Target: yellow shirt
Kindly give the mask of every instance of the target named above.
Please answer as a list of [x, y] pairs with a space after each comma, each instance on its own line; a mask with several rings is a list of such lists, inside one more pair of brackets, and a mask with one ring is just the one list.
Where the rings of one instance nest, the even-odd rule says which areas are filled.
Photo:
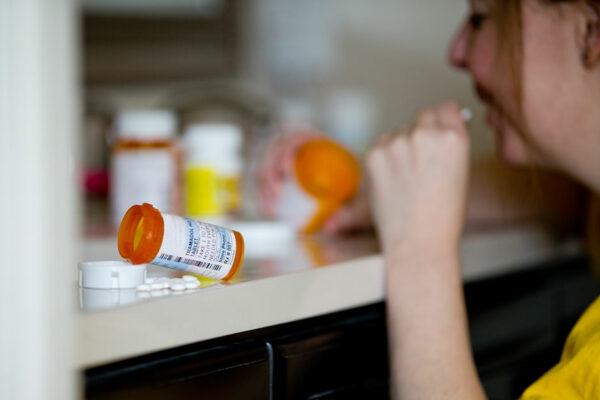
[[589, 307], [578, 321], [568, 337], [559, 363], [534, 383], [523, 393], [521, 400], [559, 400], [582, 399], [600, 399], [600, 297]]

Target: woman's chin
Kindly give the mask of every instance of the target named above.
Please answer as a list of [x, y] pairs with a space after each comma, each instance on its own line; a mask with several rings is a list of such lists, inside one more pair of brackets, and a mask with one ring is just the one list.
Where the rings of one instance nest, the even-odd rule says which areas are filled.
[[496, 146], [496, 155], [500, 160], [509, 165], [514, 166], [522, 166], [528, 164], [525, 160], [513, 152], [508, 149]]
[[510, 140], [510, 135], [502, 132], [495, 131], [495, 152], [497, 157], [504, 162], [510, 165], [519, 166], [527, 165], [529, 161], [529, 158], [525, 147], [521, 145], [519, 141]]

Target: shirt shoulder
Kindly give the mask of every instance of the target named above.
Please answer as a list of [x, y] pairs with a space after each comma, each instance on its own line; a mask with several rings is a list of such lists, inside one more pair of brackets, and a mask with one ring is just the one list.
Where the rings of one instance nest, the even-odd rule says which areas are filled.
[[543, 400], [559, 399], [563, 400], [578, 399], [597, 399], [600, 393], [600, 297], [590, 306], [579, 320], [571, 332], [566, 342], [560, 362], [526, 390], [521, 397], [522, 400]]

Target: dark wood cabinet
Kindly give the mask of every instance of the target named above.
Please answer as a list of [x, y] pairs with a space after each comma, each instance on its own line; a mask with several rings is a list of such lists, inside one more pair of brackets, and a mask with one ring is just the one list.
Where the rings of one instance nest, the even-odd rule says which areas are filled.
[[[384, 304], [380, 303], [337, 313], [233, 335], [90, 369], [85, 371], [86, 397], [90, 399], [182, 399], [195, 398], [230, 399], [389, 399], [389, 366]], [[582, 257], [573, 257], [520, 272], [464, 285], [471, 335], [477, 368], [489, 397], [497, 400], [518, 398], [525, 388], [558, 361], [565, 338], [576, 319], [599, 293], [598, 286], [587, 271], [587, 260]]]
[[192, 346], [172, 351], [163, 352], [152, 355], [93, 369], [92, 373], [88, 372], [86, 382], [86, 394], [88, 399], [191, 399], [196, 398], [219, 399], [269, 399], [269, 356], [266, 348], [259, 344], [234, 344], [216, 346], [204, 349]]
[[[274, 372], [273, 376], [274, 388], [274, 397], [280, 399], [335, 398], [347, 398], [368, 390], [379, 388], [387, 393], [388, 378], [387, 341], [384, 319], [377, 320], [347, 326], [317, 334], [306, 334], [272, 342]], [[370, 394], [367, 398], [373, 398]]]

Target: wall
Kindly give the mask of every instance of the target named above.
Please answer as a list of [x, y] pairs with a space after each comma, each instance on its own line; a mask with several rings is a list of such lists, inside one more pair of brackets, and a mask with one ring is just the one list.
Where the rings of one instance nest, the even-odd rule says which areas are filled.
[[[493, 137], [484, 124], [482, 107], [472, 92], [470, 78], [448, 66], [446, 59], [447, 45], [467, 11], [465, 0], [436, 0], [432, 1], [410, 0], [335, 0], [326, 1], [307, 0], [295, 10], [293, 1], [285, 0], [252, 0], [246, 4], [241, 20], [246, 22], [244, 30], [243, 78], [273, 95], [280, 97], [297, 95], [310, 100], [317, 112], [317, 117], [326, 122], [327, 100], [335, 90], [346, 87], [365, 89], [372, 93], [378, 107], [377, 117], [372, 131], [388, 130], [410, 122], [415, 112], [421, 107], [452, 98], [475, 111], [471, 125], [474, 153], [478, 156], [488, 155], [492, 152]], [[323, 52], [319, 64], [318, 57], [311, 53], [306, 65], [312, 69], [312, 75], [302, 77], [299, 84], [283, 79], [268, 52], [283, 47], [268, 43], [272, 41], [286, 42], [288, 51], [281, 57], [290, 59], [296, 43], [298, 56], [294, 62], [302, 63], [307, 46], [299, 36], [316, 31], [324, 35], [321, 42], [316, 37], [307, 37]], [[288, 4], [288, 9], [280, 7], [282, 2]]]

